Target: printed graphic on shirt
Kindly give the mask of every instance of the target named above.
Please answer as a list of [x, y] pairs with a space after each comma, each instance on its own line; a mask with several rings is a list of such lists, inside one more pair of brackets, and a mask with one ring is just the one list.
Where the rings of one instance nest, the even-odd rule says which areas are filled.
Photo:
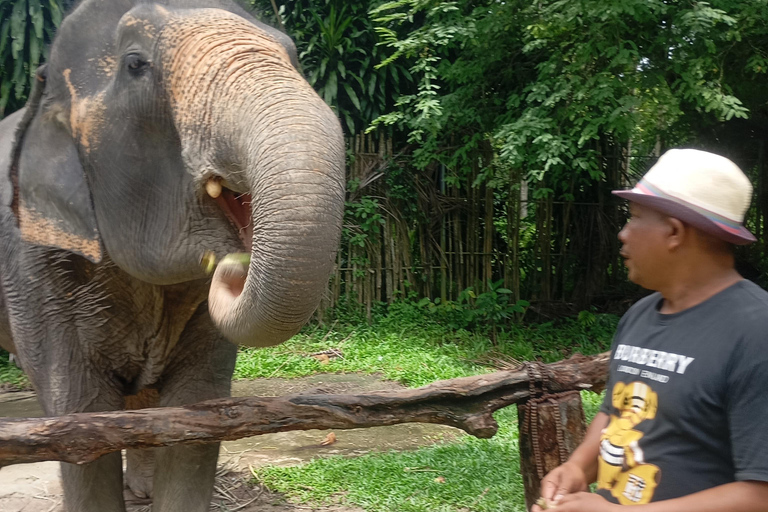
[[613, 387], [612, 398], [613, 405], [619, 412], [619, 416], [612, 415], [608, 427], [604, 429], [601, 436], [598, 478], [598, 488], [608, 490], [623, 505], [645, 504], [650, 502], [661, 479], [660, 469], [656, 466], [645, 462], [644, 454], [638, 443], [644, 434], [634, 428], [641, 423], [655, 419], [658, 406], [658, 395], [646, 384], [642, 382], [625, 383], [619, 382]]
[[[654, 350], [623, 344], [618, 344], [612, 359], [669, 372], [673, 377], [676, 373], [683, 376], [695, 358], [669, 352]], [[645, 369], [641, 369], [627, 364], [617, 366], [616, 371], [666, 384], [670, 381], [670, 375], [666, 373], [660, 373]]]
[[613, 359], [618, 360], [680, 374], [683, 375], [695, 358], [673, 353], [649, 349], [623, 344], [619, 344], [614, 353]]

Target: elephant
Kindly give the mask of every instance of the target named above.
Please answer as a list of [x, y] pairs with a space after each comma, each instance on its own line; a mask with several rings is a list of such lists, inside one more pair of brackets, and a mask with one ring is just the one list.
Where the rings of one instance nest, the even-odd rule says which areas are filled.
[[[25, 108], [0, 121], [0, 346], [15, 354], [34, 387], [46, 415], [183, 405], [228, 396], [238, 345], [261, 347], [279, 344], [297, 333], [313, 314], [327, 286], [341, 235], [345, 188], [345, 143], [339, 120], [299, 72], [295, 45], [287, 35], [258, 21], [235, 0], [82, 0], [64, 19], [52, 43], [48, 60], [35, 72], [34, 86]], [[212, 443], [127, 451], [125, 475], [119, 451], [82, 465], [61, 463], [65, 510], [72, 512], [125, 512], [124, 487], [152, 500], [155, 512], [206, 512], [211, 502], [219, 445]], [[200, 265], [203, 254], [213, 254], [219, 262], [211, 276]]]

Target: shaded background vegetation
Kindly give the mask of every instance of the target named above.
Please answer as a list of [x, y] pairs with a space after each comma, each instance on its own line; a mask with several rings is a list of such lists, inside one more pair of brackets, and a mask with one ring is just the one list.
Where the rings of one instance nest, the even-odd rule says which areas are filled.
[[[765, 157], [768, 54], [768, 4], [760, 0], [673, 1], [657, 0], [542, 0], [472, 1], [252, 0], [252, 6], [271, 24], [284, 27], [297, 43], [302, 70], [316, 90], [337, 113], [348, 136], [348, 200], [343, 241], [336, 269], [317, 319], [327, 321], [342, 309], [356, 311], [369, 320], [390, 303], [406, 300], [457, 328], [487, 329], [493, 336], [524, 320], [545, 321], [569, 313], [621, 312], [641, 291], [627, 284], [615, 237], [625, 218], [625, 207], [610, 195], [611, 189], [629, 187], [665, 149], [680, 145], [719, 152], [735, 160], [752, 177], [756, 193], [747, 223], [760, 240], [737, 254], [744, 274], [762, 283], [766, 258], [765, 220], [768, 207], [765, 179]], [[70, 0], [0, 0], [0, 111], [7, 114], [23, 105], [36, 66], [46, 58], [47, 47]]]

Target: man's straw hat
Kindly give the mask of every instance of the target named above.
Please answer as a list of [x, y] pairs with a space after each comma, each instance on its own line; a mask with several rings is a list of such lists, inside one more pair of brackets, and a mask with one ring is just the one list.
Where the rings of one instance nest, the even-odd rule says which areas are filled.
[[752, 196], [752, 187], [749, 180], [734, 162], [719, 155], [692, 149], [672, 149], [663, 154], [632, 190], [612, 191], [615, 195], [661, 212], [728, 242], [740, 245], [755, 242], [755, 238], [742, 224]]

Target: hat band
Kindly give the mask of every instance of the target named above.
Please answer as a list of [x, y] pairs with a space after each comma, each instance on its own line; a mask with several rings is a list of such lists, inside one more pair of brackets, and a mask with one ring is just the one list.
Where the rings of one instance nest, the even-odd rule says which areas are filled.
[[688, 208], [705, 217], [722, 229], [733, 234], [739, 234], [743, 231], [741, 223], [717, 214], [711, 211], [669, 194], [652, 185], [642, 178], [636, 185], [634, 191], [646, 195], [653, 196], [669, 200], [677, 203]]

